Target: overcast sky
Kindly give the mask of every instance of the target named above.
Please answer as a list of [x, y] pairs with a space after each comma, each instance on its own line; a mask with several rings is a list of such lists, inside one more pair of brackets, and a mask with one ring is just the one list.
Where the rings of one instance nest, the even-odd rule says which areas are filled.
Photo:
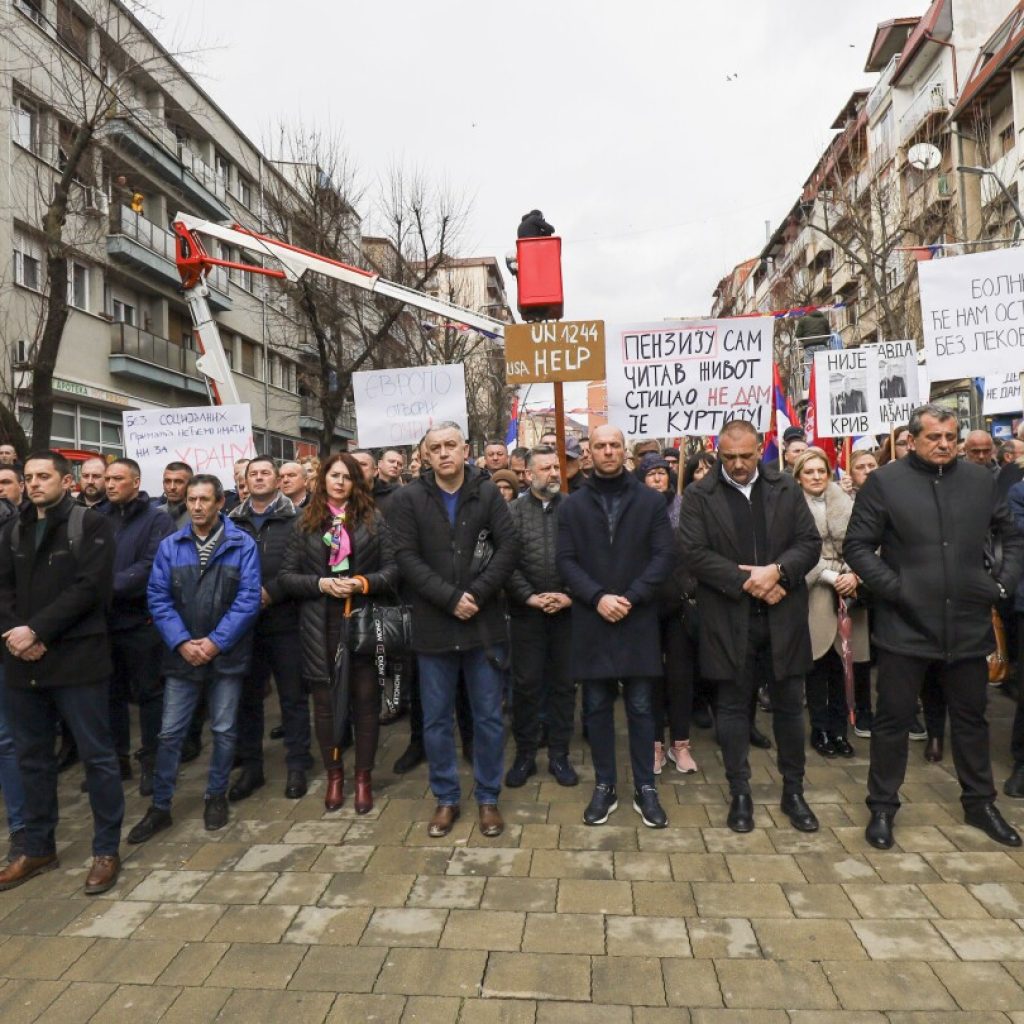
[[255, 142], [284, 117], [339, 132], [366, 178], [398, 159], [463, 189], [474, 203], [463, 255], [502, 255], [512, 247], [520, 215], [540, 207], [562, 237], [566, 319], [600, 317], [610, 322], [708, 314], [716, 282], [735, 264], [756, 254], [765, 242], [765, 220], [776, 225], [791, 205], [831, 135], [830, 125], [853, 89], [873, 83], [862, 69], [878, 21], [925, 12], [925, 0], [893, 8], [891, 0], [864, 0], [848, 5], [817, 0], [717, 1], [520, 0], [512, 5], [477, 0], [342, 2], [245, 0], [150, 0], [161, 41], [173, 49], [201, 50], [190, 63], [206, 90]]

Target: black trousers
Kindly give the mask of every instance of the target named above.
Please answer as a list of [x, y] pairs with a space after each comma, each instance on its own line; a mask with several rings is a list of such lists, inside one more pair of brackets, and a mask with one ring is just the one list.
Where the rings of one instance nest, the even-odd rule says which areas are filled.
[[830, 648], [823, 657], [816, 660], [806, 679], [806, 699], [812, 729], [823, 731], [832, 736], [847, 737], [848, 713], [843, 664], [834, 648]]
[[[804, 677], [800, 675], [777, 678], [771, 668], [771, 641], [768, 616], [751, 610], [748, 633], [748, 642], [741, 670], [735, 679], [719, 680], [717, 685], [718, 735], [731, 795], [750, 794], [749, 740], [752, 717], [752, 700], [756, 693], [759, 677], [767, 668], [769, 693], [771, 700], [778, 769], [783, 778], [783, 795], [803, 793], [805, 757], [803, 713]], [[757, 671], [759, 658], [762, 665], [762, 672]]]
[[26, 854], [35, 857], [56, 853], [56, 830], [58, 822], [57, 761], [53, 742], [58, 714], [67, 724], [73, 734], [85, 769], [88, 793], [94, 822], [93, 855], [117, 854], [125, 808], [124, 793], [110, 729], [108, 682], [31, 690], [6, 686], [7, 714], [13, 734], [25, 796]]
[[1011, 738], [1011, 754], [1013, 758], [1015, 767], [1024, 767], [1024, 620], [1024, 615], [1016, 615], [1017, 659], [1018, 703], [1012, 727]]
[[511, 617], [512, 667], [512, 722], [517, 754], [521, 756], [535, 756], [540, 738], [540, 724], [542, 712], [547, 725], [549, 757], [567, 754], [573, 726], [575, 706], [575, 685], [571, 672], [571, 625], [569, 609], [565, 609], [552, 616], [529, 608], [525, 613]]
[[298, 632], [265, 634], [258, 631], [254, 634], [251, 668], [243, 682], [238, 712], [238, 733], [236, 752], [239, 763], [244, 767], [263, 768], [263, 743], [265, 724], [264, 701], [271, 672], [277, 688], [284, 732], [285, 761], [288, 769], [305, 771], [312, 767], [313, 761], [310, 752], [311, 735], [309, 698], [301, 677], [301, 650]]
[[113, 672], [110, 683], [109, 696], [111, 729], [116, 752], [119, 757], [127, 757], [131, 752], [130, 729], [130, 703], [134, 701], [139, 705], [140, 749], [141, 757], [151, 762], [155, 759], [162, 719], [163, 701], [163, 683], [161, 665], [165, 647], [159, 633], [153, 625], [145, 624], [129, 630], [114, 632], [110, 635]]
[[945, 733], [947, 710], [946, 703], [942, 688], [938, 680], [938, 674], [939, 664], [930, 665], [926, 672], [920, 695], [925, 725], [929, 738], [943, 738]]
[[962, 789], [961, 800], [965, 809], [995, 800], [990, 757], [988, 725], [986, 717], [988, 680], [986, 659], [981, 657], [949, 663], [904, 656], [879, 649], [877, 701], [872, 728], [867, 804], [872, 810], [894, 812], [900, 807], [899, 793], [906, 771], [909, 732], [923, 682], [930, 667], [935, 666], [938, 684], [942, 689], [949, 714], [953, 763]]
[[653, 711], [655, 722], [655, 740], [663, 742], [667, 718], [671, 741], [689, 740], [694, 697], [694, 684], [697, 654], [696, 646], [687, 631], [679, 613], [663, 617], [660, 622], [664, 663], [664, 676], [653, 679]]

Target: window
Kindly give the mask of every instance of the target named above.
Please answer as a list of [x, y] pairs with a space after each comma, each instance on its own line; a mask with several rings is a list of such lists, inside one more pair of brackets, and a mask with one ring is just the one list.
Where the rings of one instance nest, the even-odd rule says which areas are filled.
[[13, 271], [15, 283], [38, 292], [42, 289], [42, 274], [41, 255], [39, 247], [30, 240], [19, 234], [15, 234], [13, 261]]
[[42, 13], [40, 7], [40, 0], [15, 0], [15, 7], [38, 24], [42, 24]]
[[40, 117], [38, 108], [22, 98], [15, 98], [12, 108], [12, 122], [11, 129], [13, 141], [18, 145], [40, 156]]
[[257, 352], [256, 345], [249, 341], [243, 339], [241, 342], [241, 372], [246, 375], [252, 377], [257, 377]]
[[240, 176], [238, 179], [238, 197], [241, 203], [248, 209], [252, 209], [252, 186], [250, 182]]
[[215, 155], [215, 167], [217, 176], [226, 187], [230, 179], [230, 161], [220, 153], [218, 151]]
[[89, 279], [88, 268], [82, 264], [75, 262], [70, 262], [68, 270], [68, 301], [70, 305], [81, 310], [88, 311], [89, 307]]
[[111, 306], [113, 318], [115, 322], [131, 325], [135, 325], [137, 321], [136, 316], [136, 308], [132, 305], [124, 302], [118, 299], [114, 299]]

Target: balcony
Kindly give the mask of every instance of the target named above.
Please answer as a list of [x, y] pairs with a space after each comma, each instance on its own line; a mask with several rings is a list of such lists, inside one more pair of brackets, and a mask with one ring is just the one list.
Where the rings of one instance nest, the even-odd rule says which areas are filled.
[[867, 118], [872, 119], [891, 92], [891, 82], [899, 62], [900, 54], [895, 54], [882, 72], [877, 82], [869, 94], [866, 103]]
[[162, 178], [192, 200], [203, 214], [218, 220], [230, 219], [232, 215], [226, 204], [226, 189], [224, 183], [208, 165], [178, 141], [170, 127], [157, 116], [143, 109], [137, 108], [109, 120], [105, 129], [106, 134], [120, 146], [151, 168]]
[[[107, 252], [112, 259], [154, 279], [165, 285], [180, 289], [181, 283], [175, 260], [175, 237], [130, 208], [118, 205], [111, 210], [110, 231], [107, 237]], [[228, 294], [228, 278], [224, 268], [214, 267], [207, 279], [210, 307], [222, 311], [230, 309], [232, 304]]]
[[924, 215], [931, 213], [943, 214], [933, 208], [949, 203], [952, 199], [954, 179], [953, 174], [926, 172], [920, 184], [909, 195], [906, 200], [907, 221], [914, 223]]
[[833, 294], [842, 295], [856, 286], [860, 272], [858, 266], [845, 256], [833, 271], [831, 285]]
[[901, 117], [899, 123], [899, 132], [901, 144], [905, 144], [915, 136], [933, 117], [944, 116], [947, 112], [945, 84], [939, 82], [934, 82], [921, 91]]
[[[323, 417], [319, 401], [314, 396], [302, 395], [300, 399], [299, 426], [300, 430], [318, 432], [323, 429]], [[334, 433], [336, 437], [349, 440], [355, 438], [356, 426], [354, 403], [346, 401], [343, 405], [336, 421]]]
[[108, 366], [110, 373], [171, 387], [198, 396], [209, 397], [205, 379], [196, 368], [196, 352], [127, 323], [113, 323], [111, 327], [111, 347]]
[[812, 293], [815, 298], [830, 296], [833, 292], [833, 276], [831, 267], [825, 267], [818, 271], [815, 275], [812, 282]]
[[[988, 169], [995, 175], [1011, 190], [1017, 182], [1017, 175], [1019, 163], [1019, 155], [1015, 146], [1007, 152]], [[993, 202], [1005, 200], [1004, 194], [997, 181], [993, 179], [989, 174], [981, 178], [981, 197], [983, 206], [990, 206]]]

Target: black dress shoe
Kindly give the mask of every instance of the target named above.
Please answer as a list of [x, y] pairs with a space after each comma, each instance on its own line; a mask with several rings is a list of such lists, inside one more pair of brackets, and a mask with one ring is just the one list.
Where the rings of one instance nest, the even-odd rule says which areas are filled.
[[281, 740], [284, 736], [284, 730], [283, 726], [279, 725], [271, 728], [269, 732], [269, 738], [272, 740]]
[[924, 755], [925, 760], [931, 763], [937, 763], [942, 761], [944, 752], [944, 743], [942, 737], [929, 737], [926, 744]]
[[794, 828], [802, 832], [816, 832], [819, 828], [819, 822], [802, 794], [788, 794], [783, 796], [780, 805], [781, 809], [789, 818]]
[[127, 837], [127, 843], [134, 845], [140, 844], [147, 841], [159, 832], [171, 827], [173, 823], [170, 811], [151, 806], [141, 820], [132, 828]]
[[1021, 837], [1005, 820], [994, 804], [990, 803], [985, 803], [965, 811], [965, 823], [980, 829], [996, 842], [1011, 847], [1020, 847], [1022, 843]]
[[868, 843], [878, 849], [886, 850], [891, 848], [893, 844], [893, 827], [894, 811], [873, 811], [868, 825], [865, 831], [865, 837]]
[[816, 729], [812, 731], [810, 743], [812, 748], [823, 757], [831, 759], [837, 756], [837, 751], [832, 739], [822, 730]]
[[772, 748], [772, 741], [753, 724], [751, 724], [749, 736], [749, 745], [758, 749], [768, 750]]
[[407, 748], [394, 763], [393, 770], [396, 774], [403, 774], [407, 773], [415, 768], [425, 760], [425, 752], [422, 743], [411, 740]]
[[750, 794], [735, 794], [732, 799], [727, 819], [727, 825], [733, 831], [739, 833], [748, 833], [754, 829], [754, 814], [752, 798]]
[[261, 767], [245, 766], [228, 792], [228, 799], [233, 803], [247, 798], [254, 792], [265, 784], [265, 778]]
[[306, 772], [296, 769], [290, 769], [287, 774], [286, 786], [284, 792], [285, 797], [289, 799], [299, 799], [306, 795], [308, 790]]
[[855, 756], [855, 750], [844, 735], [830, 734], [829, 738], [838, 756], [846, 758], [851, 758]]

